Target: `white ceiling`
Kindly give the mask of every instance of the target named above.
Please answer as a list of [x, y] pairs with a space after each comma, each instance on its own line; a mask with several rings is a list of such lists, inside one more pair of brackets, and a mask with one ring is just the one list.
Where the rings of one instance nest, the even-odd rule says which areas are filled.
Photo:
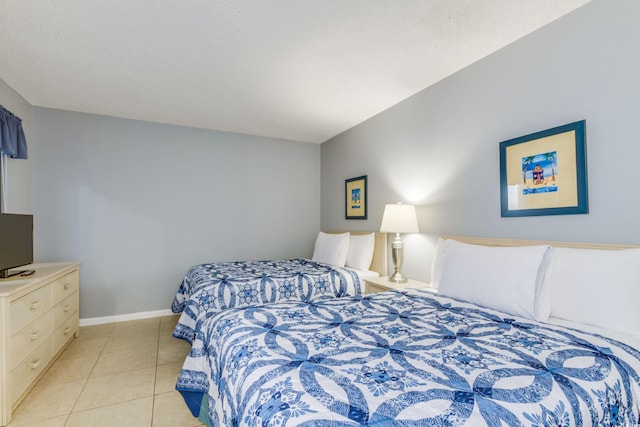
[[35, 106], [319, 143], [331, 138], [472, 63], [582, 5], [590, 0], [142, 0], [0, 0], [0, 78]]

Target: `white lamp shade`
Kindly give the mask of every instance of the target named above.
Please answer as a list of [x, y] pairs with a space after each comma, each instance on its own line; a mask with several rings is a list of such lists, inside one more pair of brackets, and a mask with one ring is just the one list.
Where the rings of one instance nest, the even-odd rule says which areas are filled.
[[415, 233], [419, 231], [415, 208], [413, 205], [393, 204], [387, 204], [385, 207], [380, 231], [384, 233]]

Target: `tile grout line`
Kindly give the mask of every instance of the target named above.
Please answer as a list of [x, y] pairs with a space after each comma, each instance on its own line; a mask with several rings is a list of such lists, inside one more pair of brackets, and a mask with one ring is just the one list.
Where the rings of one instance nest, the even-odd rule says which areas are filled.
[[150, 427], [153, 426], [155, 410], [156, 397], [156, 393], [158, 369], [158, 365], [160, 346], [160, 336], [162, 329], [162, 320], [160, 320], [158, 327], [157, 337], [156, 358], [155, 363], [154, 378], [152, 399], [151, 418], [151, 422]]
[[91, 379], [91, 375], [95, 369], [97, 365], [99, 360], [108, 344], [111, 339], [112, 335], [115, 330], [115, 324], [112, 329], [109, 333], [106, 341], [94, 363], [93, 366], [84, 382], [83, 386], [77, 398], [68, 415], [64, 425], [65, 427], [69, 422], [72, 414], [73, 414], [76, 407], [87, 385], [89, 380]]

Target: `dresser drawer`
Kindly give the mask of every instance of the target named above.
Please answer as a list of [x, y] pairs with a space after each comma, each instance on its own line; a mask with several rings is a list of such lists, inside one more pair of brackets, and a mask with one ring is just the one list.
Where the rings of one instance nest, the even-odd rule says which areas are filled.
[[19, 331], [42, 314], [49, 310], [52, 304], [51, 288], [49, 284], [18, 299], [10, 303], [9, 314], [11, 321], [11, 329], [10, 334], [12, 335]]
[[64, 321], [61, 326], [54, 330], [53, 335], [53, 353], [54, 355], [75, 335], [79, 328], [78, 313], [76, 313]]
[[49, 336], [39, 345], [20, 363], [12, 370], [10, 375], [11, 389], [11, 402], [15, 402], [34, 379], [47, 365], [52, 356], [52, 337]]
[[10, 368], [13, 369], [20, 362], [36, 347], [52, 334], [53, 330], [53, 311], [49, 311], [38, 318], [17, 333], [11, 337], [9, 350], [10, 352]]
[[60, 302], [54, 306], [53, 310], [53, 329], [57, 328], [73, 313], [78, 311], [78, 293], [73, 293]]
[[53, 282], [52, 286], [53, 290], [53, 304], [55, 304], [73, 293], [78, 291], [79, 287], [79, 273], [76, 271], [60, 278]]

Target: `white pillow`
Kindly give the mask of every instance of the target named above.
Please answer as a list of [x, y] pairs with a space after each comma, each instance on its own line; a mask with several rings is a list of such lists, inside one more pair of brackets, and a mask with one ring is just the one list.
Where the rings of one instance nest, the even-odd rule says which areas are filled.
[[438, 289], [442, 272], [442, 266], [444, 259], [444, 254], [447, 248], [451, 241], [440, 237], [437, 242], [431, 268], [431, 286]]
[[375, 237], [373, 233], [362, 235], [350, 235], [350, 240], [347, 258], [346, 261], [346, 267], [352, 268], [357, 270], [368, 271], [371, 265], [374, 253], [375, 245]]
[[442, 267], [438, 284], [438, 294], [463, 300], [510, 314], [536, 320], [546, 321], [549, 314], [548, 308], [536, 306], [537, 297], [545, 290], [544, 281], [551, 247], [546, 245], [518, 247], [494, 247], [466, 244], [450, 239], [446, 244], [442, 259]]
[[554, 248], [553, 265], [551, 272], [551, 316], [601, 327], [611, 330], [637, 335], [640, 330], [640, 316], [638, 306], [640, 299], [640, 249], [616, 250], [609, 250]]
[[344, 268], [347, 257], [349, 248], [349, 233], [331, 234], [320, 232], [317, 237], [314, 248], [312, 260], [318, 262], [324, 263]]

